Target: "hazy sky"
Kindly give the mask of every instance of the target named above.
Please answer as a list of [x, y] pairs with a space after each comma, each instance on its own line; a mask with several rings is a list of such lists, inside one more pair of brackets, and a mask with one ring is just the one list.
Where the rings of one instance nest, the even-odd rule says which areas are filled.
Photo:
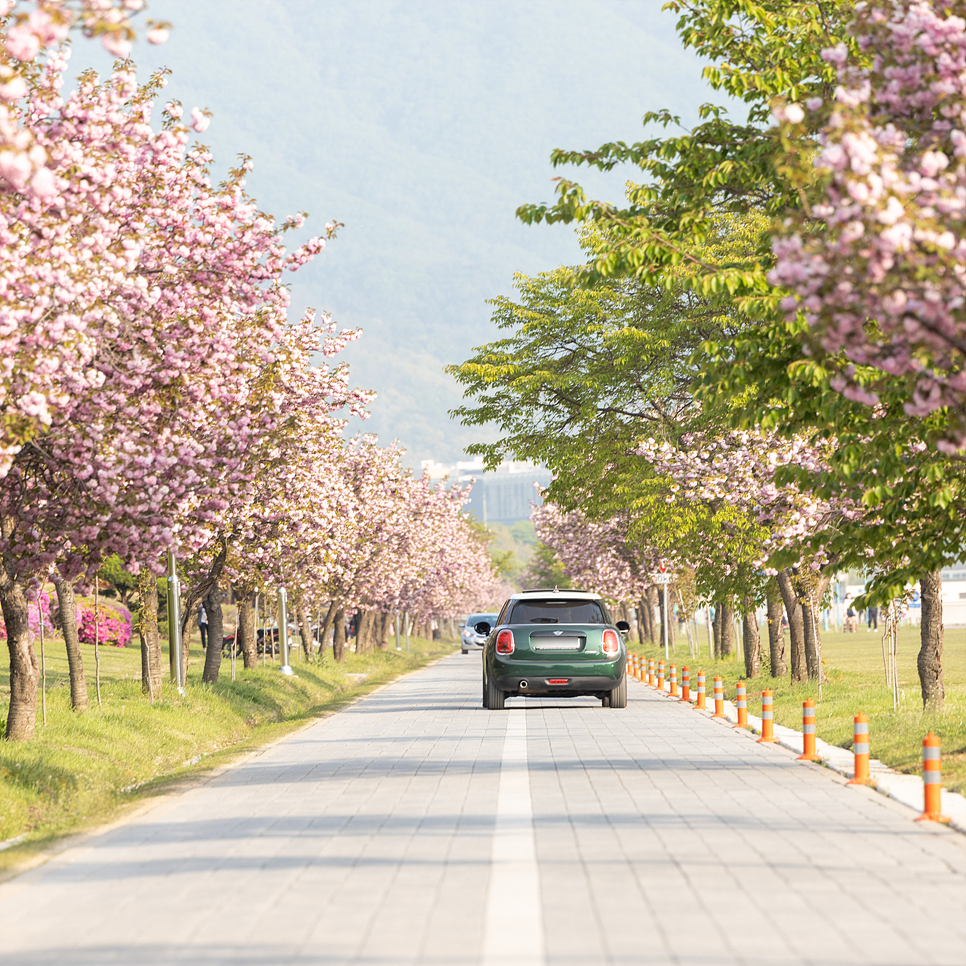
[[[640, 138], [643, 112], [664, 106], [692, 122], [701, 102], [712, 99], [693, 57], [683, 51], [661, 0], [406, 0], [150, 0], [148, 16], [173, 22], [171, 40], [159, 49], [140, 42], [133, 51], [141, 74], [165, 65], [174, 71], [164, 96], [213, 111], [213, 123], [204, 135], [222, 171], [244, 152], [256, 162], [248, 187], [263, 209], [280, 218], [303, 209], [309, 213], [305, 238], [333, 219], [346, 225], [321, 258], [292, 277], [293, 312], [310, 305], [331, 312], [339, 322], [364, 328], [364, 337], [347, 351], [355, 383], [380, 391], [366, 427], [386, 442], [398, 436], [409, 449], [409, 459], [454, 460], [481, 431], [461, 428], [445, 415], [461, 395], [441, 366], [466, 359], [473, 347], [495, 336], [486, 299], [511, 292], [514, 272], [531, 274], [580, 259], [573, 232], [565, 226], [522, 226], [513, 215], [518, 204], [553, 199], [549, 153], [555, 148], [593, 148], [608, 140]], [[76, 40], [72, 66], [109, 69], [110, 61], [95, 42]], [[607, 179], [581, 175], [599, 196], [618, 199], [628, 172]]]

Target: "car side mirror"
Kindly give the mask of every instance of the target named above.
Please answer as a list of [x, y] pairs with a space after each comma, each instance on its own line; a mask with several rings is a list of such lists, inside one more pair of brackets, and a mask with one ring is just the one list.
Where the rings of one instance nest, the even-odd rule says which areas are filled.
[[630, 626], [627, 621], [619, 620], [615, 625], [620, 632], [625, 634], [630, 632]]
[[483, 636], [488, 636], [490, 632], [491, 628], [488, 622], [482, 621], [475, 624], [474, 628], [477, 633]]

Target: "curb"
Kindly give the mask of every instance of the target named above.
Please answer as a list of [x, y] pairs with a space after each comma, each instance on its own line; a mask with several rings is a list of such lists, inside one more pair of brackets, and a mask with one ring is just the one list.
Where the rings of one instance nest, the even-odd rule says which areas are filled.
[[[870, 759], [869, 766], [872, 783], [869, 787], [911, 809], [918, 814], [922, 812], [924, 799], [922, 776], [899, 773], [876, 759]], [[854, 756], [851, 751], [828, 743], [816, 737], [816, 762], [850, 779], [854, 776]], [[966, 835], [966, 796], [943, 789], [941, 793], [942, 812], [951, 819], [947, 826]], [[803, 734], [799, 731], [776, 724], [772, 727], [776, 743], [798, 755], [803, 754]], [[733, 702], [724, 700], [725, 719], [719, 719], [732, 725], [737, 723], [737, 710]], [[749, 713], [747, 717], [749, 733], [761, 734], [761, 718]], [[664, 695], [669, 697], [669, 682], [665, 682]]]

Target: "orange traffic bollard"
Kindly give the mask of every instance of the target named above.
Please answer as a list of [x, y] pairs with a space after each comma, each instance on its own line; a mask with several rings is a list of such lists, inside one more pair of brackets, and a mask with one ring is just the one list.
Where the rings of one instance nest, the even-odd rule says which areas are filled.
[[705, 701], [706, 690], [705, 683], [705, 672], [699, 669], [697, 683], [697, 696], [696, 709], [705, 709], [706, 706]]
[[803, 754], [799, 756], [797, 760], [815, 761], [820, 759], [815, 752], [816, 731], [815, 726], [815, 705], [813, 699], [808, 699], [803, 702]]
[[724, 710], [724, 695], [722, 679], [720, 676], [716, 675], [714, 679], [714, 701], [715, 709], [713, 717], [717, 718], [721, 718], [725, 717]]
[[915, 821], [927, 820], [946, 823], [951, 819], [941, 813], [941, 789], [942, 785], [941, 774], [940, 738], [929, 731], [923, 742], [923, 767], [924, 811]]
[[872, 784], [869, 771], [870, 752], [869, 747], [869, 717], [863, 713], [859, 713], [854, 718], [854, 737], [853, 741], [854, 763], [854, 778], [847, 784], [862, 785]]
[[647, 684], [653, 687], [655, 683], [654, 664], [654, 659], [649, 657], [647, 668]]
[[672, 663], [670, 666], [670, 686], [669, 695], [672, 697], [677, 697], [678, 693], [677, 682], [677, 676], [676, 665]]
[[690, 703], [690, 675], [688, 666], [683, 666], [682, 669], [681, 696], [681, 701], [688, 702]]
[[640, 676], [640, 661], [639, 656], [635, 652], [630, 659], [631, 667], [631, 674], [634, 678], [639, 680]]
[[658, 690], [663, 691], [664, 689], [665, 671], [665, 667], [663, 659], [658, 661], [657, 684], [656, 686]]
[[765, 689], [762, 693], [761, 701], [762, 703], [762, 712], [761, 717], [762, 721], [761, 732], [761, 737], [758, 739], [759, 743], [764, 742], [776, 742], [773, 733], [773, 691]]
[[742, 681], [737, 682], [736, 695], [737, 723], [735, 727], [742, 728], [747, 726], [747, 696], [745, 683]]

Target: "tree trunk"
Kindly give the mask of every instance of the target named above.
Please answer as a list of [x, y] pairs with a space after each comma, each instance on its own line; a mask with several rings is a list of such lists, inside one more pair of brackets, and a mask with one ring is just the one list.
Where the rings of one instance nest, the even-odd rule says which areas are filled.
[[345, 662], [346, 653], [345, 610], [341, 606], [334, 616], [333, 651], [333, 657], [338, 662]]
[[920, 575], [921, 597], [921, 644], [917, 662], [924, 710], [942, 711], [944, 704], [944, 686], [942, 665], [943, 637], [943, 618], [941, 588], [941, 570]]
[[720, 657], [725, 658], [731, 656], [734, 652], [736, 644], [735, 638], [734, 607], [731, 603], [723, 603], [720, 607], [721, 620], [720, 629]]
[[55, 585], [58, 602], [60, 628], [65, 641], [68, 663], [71, 700], [71, 706], [77, 713], [84, 713], [88, 708], [88, 695], [77, 628], [76, 604], [73, 584], [65, 580], [61, 580]]
[[10, 701], [4, 734], [4, 738], [9, 741], [30, 740], [34, 735], [40, 669], [30, 638], [28, 604], [23, 585], [16, 579], [10, 579], [5, 573], [0, 583], [0, 606], [7, 633], [7, 642], [10, 658]]
[[721, 656], [721, 639], [722, 617], [722, 605], [717, 601], [714, 606], [714, 616], [712, 620], [712, 630], [714, 657], [719, 660]]
[[218, 679], [222, 657], [222, 647], [224, 635], [224, 624], [221, 592], [217, 580], [204, 600], [204, 605], [208, 620], [208, 646], [206, 652], [202, 681], [206, 683], [216, 683]]
[[804, 650], [807, 674], [810, 680], [818, 680], [818, 644], [816, 640], [817, 631], [811, 606], [807, 600], [800, 603], [804, 642]]
[[373, 611], [363, 611], [359, 623], [359, 645], [357, 649], [362, 653], [373, 653], [375, 649], [377, 636], [376, 629], [377, 614]]
[[743, 603], [743, 640], [744, 658], [746, 677], [750, 679], [759, 677], [761, 669], [761, 648], [760, 633], [754, 600], [746, 599]]
[[163, 679], [162, 655], [158, 619], [159, 596], [156, 575], [146, 568], [142, 568], [138, 576], [138, 588], [140, 607], [138, 617], [138, 631], [141, 647], [142, 690], [149, 695], [152, 701], [160, 699]]
[[359, 610], [356, 615], [355, 626], [356, 653], [360, 654], [368, 652], [368, 627], [370, 615], [369, 611]]
[[238, 617], [238, 641], [243, 660], [244, 669], [253, 669], [257, 667], [257, 629], [255, 625], [254, 605], [253, 594], [249, 594], [237, 597]]
[[802, 614], [806, 664], [809, 680], [818, 680], [821, 673], [821, 662], [820, 655], [821, 647], [818, 609], [830, 582], [831, 576], [820, 575], [816, 587], [812, 590], [811, 595], [802, 590], [799, 596], [802, 601]]
[[772, 577], [767, 581], [766, 590], [767, 622], [768, 628], [770, 667], [771, 676], [775, 678], [784, 677], [787, 672], [787, 663], [785, 651], [785, 642], [783, 626], [783, 604], [781, 591], [776, 578]]
[[304, 603], [299, 601], [296, 612], [301, 642], [305, 653], [306, 659], [310, 659], [314, 654], [314, 646], [310, 624], [310, 618], [308, 610]]
[[794, 585], [791, 571], [787, 569], [780, 572], [777, 576], [777, 580], [783, 600], [789, 624], [790, 644], [791, 681], [796, 682], [804, 682], [807, 678], [807, 669], [805, 655], [804, 625], [801, 605]]
[[319, 644], [320, 652], [324, 655], [328, 646], [329, 636], [333, 629], [335, 620], [339, 607], [339, 603], [337, 599], [333, 599], [327, 611], [319, 637]]
[[[391, 615], [387, 613], [382, 613], [378, 615], [378, 621], [379, 631], [377, 645], [381, 651], [386, 651], [389, 649], [391, 632]], [[451, 617], [448, 621], [451, 631], [451, 639], [455, 635], [454, 622]]]

